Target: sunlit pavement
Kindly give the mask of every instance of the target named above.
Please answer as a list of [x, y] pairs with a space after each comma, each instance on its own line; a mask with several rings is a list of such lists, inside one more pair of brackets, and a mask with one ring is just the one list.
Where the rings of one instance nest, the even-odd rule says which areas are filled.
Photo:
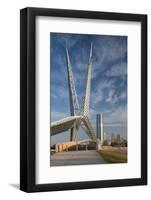
[[102, 164], [106, 163], [103, 158], [99, 155], [97, 151], [93, 150], [90, 150], [86, 151], [74, 151], [62, 152], [56, 153], [53, 155], [51, 155], [51, 166], [64, 166], [73, 165], [96, 164]]

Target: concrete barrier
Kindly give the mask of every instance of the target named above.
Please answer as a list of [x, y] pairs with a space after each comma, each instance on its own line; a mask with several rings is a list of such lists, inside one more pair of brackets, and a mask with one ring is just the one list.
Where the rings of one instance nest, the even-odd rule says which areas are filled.
[[77, 144], [77, 142], [75, 141], [69, 141], [71, 142], [60, 143], [55, 145], [55, 148], [56, 152], [68, 151], [69, 148], [73, 146], [76, 146]]

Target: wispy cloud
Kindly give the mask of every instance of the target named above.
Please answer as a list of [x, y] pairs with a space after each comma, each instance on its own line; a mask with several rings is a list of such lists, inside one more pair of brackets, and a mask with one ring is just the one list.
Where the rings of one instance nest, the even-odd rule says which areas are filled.
[[121, 124], [123, 125], [127, 123], [127, 106], [123, 105], [125, 106], [121, 106], [110, 113], [108, 115], [104, 117], [105, 119], [105, 123], [108, 124], [114, 124], [116, 123]]
[[108, 80], [104, 79], [100, 81], [98, 81], [97, 85], [96, 83], [96, 88], [93, 92], [92, 90], [92, 100], [94, 104], [98, 103], [104, 100], [107, 101], [109, 101], [112, 96], [114, 92], [114, 85], [115, 81], [112, 79], [113, 80]]
[[59, 120], [64, 118], [70, 115], [69, 114], [68, 112], [61, 112], [54, 110], [55, 111], [51, 111], [51, 122]]
[[107, 76], [122, 76], [127, 74], [127, 63], [125, 62], [120, 62], [118, 63], [113, 65], [110, 69], [111, 70], [109, 70], [104, 74]]
[[68, 33], [65, 34], [61, 33], [63, 34], [57, 33], [55, 35], [57, 41], [58, 39], [58, 42], [63, 46], [61, 47], [67, 48], [65, 47], [69, 48], [73, 47], [78, 41], [79, 39], [79, 35], [77, 34], [78, 35], [72, 34], [66, 34]]
[[127, 92], [128, 91], [124, 90], [120, 93], [119, 98], [120, 99], [126, 99], [127, 97]]
[[51, 96], [51, 98], [56, 100], [58, 97], [56, 94], [51, 93], [50, 98]]
[[68, 97], [69, 99], [69, 95], [68, 88], [67, 88], [62, 85], [63, 86], [59, 85], [61, 86], [57, 86], [52, 89], [51, 95], [53, 98], [54, 96], [56, 100], [57, 97], [59, 101], [60, 99], [60, 101], [63, 100], [67, 100]]
[[127, 53], [127, 40], [125, 40], [125, 37], [111, 36], [103, 36], [100, 38], [99, 36], [94, 39], [94, 55], [95, 59], [93, 63], [94, 67], [93, 72], [93, 78], [95, 78], [100, 71], [103, 71], [110, 67], [110, 64], [112, 64], [115, 62], [117, 62], [124, 59]]
[[109, 123], [111, 124], [104, 123], [103, 126], [106, 127], [112, 127], [110, 128], [115, 127], [126, 127], [127, 125], [128, 124], [120, 123]]
[[124, 37], [112, 36], [106, 37], [108, 36], [102, 36], [102, 37], [98, 39], [96, 36], [95, 41], [95, 46], [96, 50], [95, 52], [98, 60], [103, 61], [107, 59], [110, 60], [116, 60], [124, 56], [127, 51], [127, 42]]
[[105, 101], [108, 102], [114, 101], [113, 100], [115, 92], [115, 90], [113, 89], [111, 90], [109, 90], [108, 95]]

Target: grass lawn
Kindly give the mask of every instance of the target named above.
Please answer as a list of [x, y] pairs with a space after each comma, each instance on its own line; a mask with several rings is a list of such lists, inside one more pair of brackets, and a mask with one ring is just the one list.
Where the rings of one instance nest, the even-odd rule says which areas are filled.
[[122, 154], [124, 153], [112, 151], [100, 150], [99, 152], [100, 154], [106, 162], [111, 163], [126, 163], [127, 161], [127, 154]]

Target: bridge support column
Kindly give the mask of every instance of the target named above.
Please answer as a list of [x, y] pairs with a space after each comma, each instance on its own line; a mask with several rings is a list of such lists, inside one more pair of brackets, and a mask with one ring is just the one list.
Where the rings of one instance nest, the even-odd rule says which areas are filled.
[[75, 141], [77, 136], [77, 132], [76, 127], [73, 127], [71, 130], [70, 141]]
[[97, 150], [101, 150], [102, 149], [102, 145], [101, 141], [97, 140], [96, 144], [96, 148]]
[[58, 144], [57, 145], [56, 143], [55, 148], [56, 153], [59, 151]]

